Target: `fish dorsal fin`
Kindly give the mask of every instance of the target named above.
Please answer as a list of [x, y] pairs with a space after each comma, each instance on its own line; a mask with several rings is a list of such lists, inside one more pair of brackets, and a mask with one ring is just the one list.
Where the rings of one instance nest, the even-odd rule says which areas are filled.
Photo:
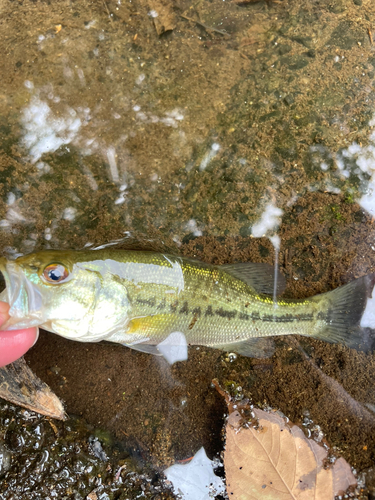
[[272, 338], [266, 338], [262, 337], [260, 338], [251, 338], [244, 341], [234, 343], [217, 345], [210, 346], [222, 350], [229, 352], [235, 352], [239, 354], [247, 357], [260, 358], [268, 358], [272, 356], [275, 350], [274, 342]]
[[[274, 287], [274, 267], [268, 264], [262, 263], [238, 263], [234, 264], [226, 264], [219, 267], [232, 276], [244, 282], [253, 288], [254, 288], [257, 293], [268, 294], [272, 296]], [[280, 295], [285, 290], [286, 284], [285, 278], [279, 270], [277, 273], [277, 294]]]

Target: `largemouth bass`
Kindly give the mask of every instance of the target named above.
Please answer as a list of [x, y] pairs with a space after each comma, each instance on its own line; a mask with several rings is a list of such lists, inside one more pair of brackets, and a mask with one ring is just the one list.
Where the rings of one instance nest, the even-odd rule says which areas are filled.
[[67, 338], [84, 342], [109, 341], [123, 344], [132, 348], [158, 354], [157, 346], [175, 331], [184, 333], [188, 345], [203, 345], [254, 357], [263, 357], [270, 353], [266, 339], [272, 336], [299, 334], [331, 342], [339, 342], [351, 346], [358, 338], [357, 332], [361, 318], [375, 281], [375, 274], [362, 277], [333, 291], [302, 300], [278, 300], [276, 308], [271, 295], [273, 287], [273, 270], [262, 264], [240, 264], [215, 266], [171, 255], [147, 252], [104, 249], [95, 251], [44, 251], [20, 257], [13, 261], [0, 258], [0, 268], [5, 278], [6, 288], [0, 295], [0, 300], [10, 303], [10, 319], [2, 329], [14, 329], [38, 326]]

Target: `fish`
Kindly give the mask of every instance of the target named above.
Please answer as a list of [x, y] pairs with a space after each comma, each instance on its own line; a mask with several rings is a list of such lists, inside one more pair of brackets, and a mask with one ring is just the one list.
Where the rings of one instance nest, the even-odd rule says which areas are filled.
[[[160, 355], [159, 345], [176, 332], [182, 332], [188, 345], [206, 346], [251, 357], [269, 357], [273, 351], [271, 337], [297, 334], [333, 343], [340, 343], [351, 347], [360, 341], [360, 321], [375, 283], [375, 274], [366, 275], [332, 291], [300, 300], [273, 299], [274, 273], [272, 266], [265, 264], [243, 263], [215, 266], [192, 259], [161, 253], [112, 249], [105, 249], [88, 251], [46, 250], [9, 260], [0, 257], [0, 268], [7, 286], [0, 296], [0, 300], [10, 304], [10, 318], [2, 328], [10, 330], [37, 326], [66, 338], [82, 342], [110, 341], [138, 350]], [[279, 284], [284, 280], [279, 273]]]

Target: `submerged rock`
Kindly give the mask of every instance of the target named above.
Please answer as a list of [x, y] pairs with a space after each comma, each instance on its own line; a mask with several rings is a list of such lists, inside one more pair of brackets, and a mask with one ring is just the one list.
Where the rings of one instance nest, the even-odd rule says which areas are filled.
[[[94, 436], [94, 432], [83, 420], [71, 419], [64, 422], [54, 421], [30, 411], [20, 409], [0, 399], [0, 499], [5, 500], [75, 499], [81, 500], [85, 498], [96, 499], [135, 499], [141, 495], [145, 498], [171, 499], [175, 498], [156, 472], [151, 470], [142, 471], [125, 450], [121, 449], [119, 444], [116, 448], [109, 449]], [[100, 447], [101, 453], [96, 453]]]

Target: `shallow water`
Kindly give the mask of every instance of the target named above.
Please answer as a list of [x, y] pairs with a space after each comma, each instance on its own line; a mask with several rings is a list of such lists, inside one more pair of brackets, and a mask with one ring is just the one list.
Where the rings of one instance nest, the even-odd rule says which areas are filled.
[[[93, 248], [107, 243], [127, 248], [164, 250], [218, 264], [249, 261], [274, 263], [274, 250], [269, 237], [280, 236], [279, 265], [287, 280], [286, 296], [299, 298], [325, 292], [375, 269], [375, 234], [372, 217], [375, 213], [375, 45], [372, 41], [375, 6], [368, 0], [249, 2], [208, 1], [171, 3], [150, 1], [34, 2], [26, 0], [19, 4], [0, 2], [0, 74], [0, 209], [1, 253], [14, 256], [45, 248]], [[278, 341], [277, 353], [268, 360], [254, 360], [202, 348], [190, 348], [188, 361], [170, 367], [154, 357], [110, 344], [90, 345], [71, 342], [46, 333], [26, 357], [32, 368], [65, 402], [69, 413], [83, 416], [91, 425], [111, 431], [127, 450], [138, 449], [142, 462], [159, 469], [192, 455], [203, 445], [209, 457], [219, 456], [223, 446], [220, 432], [224, 421], [225, 405], [210, 383], [215, 376], [230, 392], [238, 390], [255, 404], [280, 410], [295, 423], [302, 423], [313, 432], [322, 432], [336, 454], [341, 454], [360, 474], [375, 463], [375, 430], [374, 355], [303, 338]], [[163, 24], [171, 30], [157, 34]]]

